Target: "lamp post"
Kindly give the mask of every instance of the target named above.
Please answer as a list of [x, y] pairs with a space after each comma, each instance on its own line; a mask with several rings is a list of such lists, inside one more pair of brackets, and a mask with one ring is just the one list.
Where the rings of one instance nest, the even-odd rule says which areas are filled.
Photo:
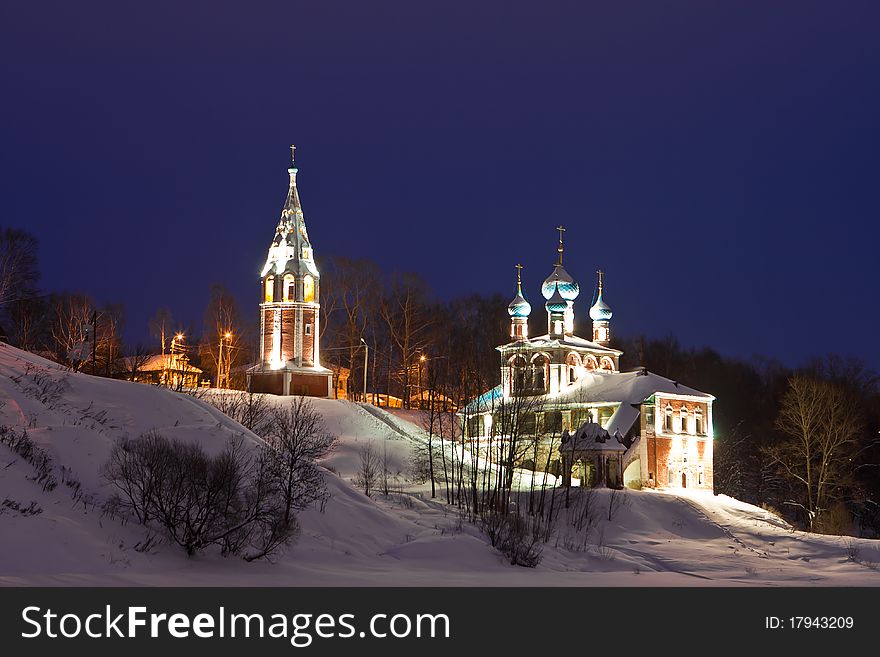
[[[176, 382], [174, 373], [175, 369], [175, 364], [176, 344], [183, 340], [184, 335], [182, 333], [178, 332], [171, 340], [169, 357], [167, 365], [167, 370], [171, 371], [172, 387], [178, 387]], [[163, 361], [162, 365], [163, 369], [163, 378], [167, 379], [168, 375], [166, 373], [166, 363], [163, 356]], [[167, 384], [167, 380], [163, 382]]]
[[[218, 375], [217, 380], [218, 388], [223, 388], [223, 345], [225, 340], [231, 339], [232, 333], [227, 331], [224, 335], [221, 335], [219, 343], [218, 366]], [[225, 375], [227, 388], [228, 386], [228, 381], [229, 377], [227, 372]]]
[[419, 358], [418, 365], [418, 395], [419, 401], [418, 406], [419, 410], [424, 408], [423, 390], [422, 377], [422, 364], [426, 361], [426, 357], [423, 353]]
[[368, 345], [363, 338], [360, 338], [360, 342], [364, 345], [365, 349], [364, 371], [363, 380], [363, 389], [362, 387], [363, 400], [366, 404], [367, 400], [367, 383], [368, 361]]

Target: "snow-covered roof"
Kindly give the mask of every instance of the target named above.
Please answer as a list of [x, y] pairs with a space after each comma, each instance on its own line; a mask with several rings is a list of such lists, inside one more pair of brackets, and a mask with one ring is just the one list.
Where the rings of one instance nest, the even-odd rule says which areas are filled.
[[621, 443], [620, 433], [613, 434], [596, 423], [589, 422], [584, 424], [572, 434], [564, 431], [558, 451], [563, 452], [578, 451], [624, 452], [627, 448]]
[[553, 401], [590, 402], [621, 402], [638, 405], [656, 393], [701, 398], [712, 400], [713, 396], [643, 369], [630, 372], [620, 372], [588, 371], [572, 384], [566, 387], [555, 397]]
[[496, 347], [503, 352], [513, 348], [520, 349], [527, 347], [552, 349], [557, 348], [573, 347], [611, 354], [620, 355], [624, 352], [612, 348], [603, 346], [599, 344], [574, 335], [566, 335], [559, 337], [551, 337], [548, 333], [543, 335], [534, 337], [527, 340], [514, 342]]
[[[610, 432], [626, 435], [639, 415], [639, 406], [646, 400], [656, 394], [696, 398], [708, 401], [714, 400], [714, 396], [689, 387], [662, 376], [641, 369], [633, 372], [617, 372], [589, 371], [571, 385], [565, 387], [555, 396], [545, 395], [537, 400], [535, 404], [549, 407], [564, 407], [571, 404], [619, 404], [605, 428]], [[465, 413], [488, 412], [502, 400], [502, 389], [500, 385], [470, 402], [465, 409]]]
[[[137, 366], [138, 372], [144, 372], [168, 370], [198, 374], [204, 371], [192, 365], [177, 354], [156, 354], [148, 357]], [[138, 359], [137, 357], [126, 357], [123, 361], [127, 370], [131, 371]]]
[[304, 216], [296, 184], [297, 167], [292, 166], [288, 170], [290, 180], [288, 193], [267, 259], [261, 273], [262, 278], [270, 273], [278, 275], [288, 272], [300, 275], [308, 274], [319, 279], [319, 274], [314, 262], [314, 258], [305, 223]]

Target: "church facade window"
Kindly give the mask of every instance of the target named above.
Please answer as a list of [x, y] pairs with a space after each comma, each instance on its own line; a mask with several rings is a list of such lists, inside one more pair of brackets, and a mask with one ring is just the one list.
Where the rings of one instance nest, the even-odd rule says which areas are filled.
[[291, 274], [286, 274], [284, 277], [284, 301], [288, 302], [295, 301], [295, 277]]
[[705, 435], [705, 428], [703, 414], [701, 408], [696, 408], [694, 415], [695, 425], [694, 429], [696, 434], [701, 435]]
[[303, 301], [307, 303], [314, 302], [315, 298], [315, 281], [310, 275], [306, 275], [303, 280]]
[[689, 415], [688, 410], [684, 405], [680, 409], [680, 433], [688, 433], [688, 427]]
[[272, 303], [274, 300], [274, 276], [268, 276], [265, 280], [265, 284], [264, 301], [267, 303]]
[[671, 433], [673, 430], [673, 410], [671, 405], [667, 404], [665, 411], [665, 416], [664, 427], [665, 431]]

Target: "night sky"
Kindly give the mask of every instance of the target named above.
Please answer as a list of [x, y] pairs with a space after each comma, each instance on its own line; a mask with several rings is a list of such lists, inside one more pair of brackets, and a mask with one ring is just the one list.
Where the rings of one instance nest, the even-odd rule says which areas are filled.
[[387, 269], [418, 271], [444, 299], [473, 292], [514, 294], [515, 262], [522, 261], [527, 294], [541, 316], [539, 286], [554, 264], [558, 223], [567, 226], [565, 265], [584, 290], [575, 308], [582, 334], [597, 267], [604, 269], [617, 334], [676, 335], [685, 346], [709, 345], [730, 356], [766, 355], [791, 364], [831, 351], [857, 355], [880, 367], [876, 345], [880, 188], [880, 3], [872, 2], [433, 2], [285, 2], [4, 2], [0, 11], [2, 224], [27, 228], [39, 238], [44, 289], [88, 291], [100, 302], [125, 301], [130, 341], [147, 339], [147, 319], [164, 304], [184, 323], [200, 325], [211, 282], [223, 282], [257, 318], [258, 276], [285, 197], [290, 143], [296, 143], [300, 194], [316, 254], [374, 258]]

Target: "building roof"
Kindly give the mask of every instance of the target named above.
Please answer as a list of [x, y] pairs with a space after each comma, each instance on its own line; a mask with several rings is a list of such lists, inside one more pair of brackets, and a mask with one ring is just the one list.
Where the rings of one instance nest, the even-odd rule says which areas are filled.
[[[156, 354], [150, 356], [137, 367], [138, 372], [149, 372], [166, 370], [196, 374], [200, 374], [204, 371], [192, 365], [178, 354]], [[131, 371], [136, 362], [137, 357], [128, 357], [123, 359], [127, 371]]]
[[586, 422], [572, 434], [564, 432], [558, 449], [559, 453], [576, 451], [624, 452], [627, 448], [621, 441], [620, 432], [613, 434], [596, 423]]
[[499, 346], [497, 349], [503, 352], [513, 349], [520, 348], [550, 349], [571, 347], [581, 349], [587, 349], [593, 351], [616, 355], [622, 355], [622, 351], [607, 347], [574, 335], [567, 335], [551, 337], [548, 333], [543, 335], [534, 337], [527, 340], [514, 342]]
[[266, 263], [260, 275], [292, 273], [299, 275], [309, 274], [315, 278], [319, 277], [307, 231], [296, 183], [297, 168], [292, 165], [289, 169], [289, 191], [276, 230], [275, 236], [270, 247]]
[[[548, 407], [562, 407], [572, 404], [619, 404], [605, 428], [612, 434], [616, 432], [625, 435], [639, 416], [639, 406], [646, 400], [656, 394], [699, 398], [708, 401], [714, 400], [714, 396], [686, 386], [665, 377], [641, 369], [633, 372], [613, 372], [589, 371], [571, 385], [566, 387], [555, 396], [544, 395], [539, 401]], [[502, 399], [502, 389], [500, 385], [470, 402], [464, 411], [468, 413], [487, 412]]]

